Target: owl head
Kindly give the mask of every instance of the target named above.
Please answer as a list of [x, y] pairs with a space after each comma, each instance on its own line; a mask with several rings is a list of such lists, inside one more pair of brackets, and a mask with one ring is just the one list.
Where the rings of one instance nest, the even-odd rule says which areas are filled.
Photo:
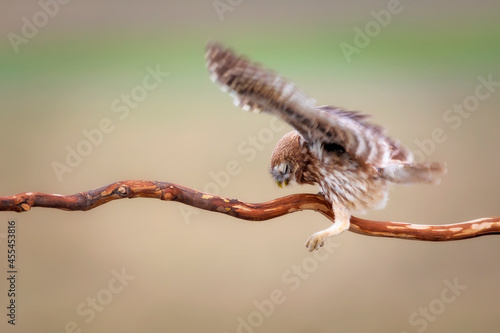
[[279, 187], [287, 186], [291, 183], [295, 182], [300, 184], [304, 183], [302, 175], [304, 171], [303, 169], [305, 165], [304, 161], [308, 151], [304, 144], [304, 140], [298, 132], [293, 131], [284, 135], [277, 144], [274, 149], [271, 158], [270, 172]]

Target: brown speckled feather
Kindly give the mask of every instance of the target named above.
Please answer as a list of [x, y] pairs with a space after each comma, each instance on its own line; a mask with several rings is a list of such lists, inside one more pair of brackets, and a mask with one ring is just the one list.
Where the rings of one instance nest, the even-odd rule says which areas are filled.
[[367, 120], [367, 116], [357, 112], [344, 110], [330, 106], [316, 107], [315, 101], [289, 81], [236, 54], [219, 44], [213, 43], [207, 45], [206, 54], [207, 67], [213, 81], [221, 85], [222, 90], [229, 93], [234, 99], [234, 104], [246, 110], [271, 113], [287, 122], [297, 130], [308, 143], [320, 142], [335, 143], [341, 145], [354, 159], [363, 164], [368, 164], [381, 168], [394, 159], [405, 161], [411, 161], [411, 153], [395, 140], [387, 136], [382, 127], [371, 124]]

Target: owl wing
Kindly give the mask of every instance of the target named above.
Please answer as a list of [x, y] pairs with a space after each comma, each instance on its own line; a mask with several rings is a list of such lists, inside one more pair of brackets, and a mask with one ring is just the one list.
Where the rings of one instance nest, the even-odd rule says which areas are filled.
[[349, 111], [329, 106], [316, 107], [315, 101], [289, 81], [234, 53], [230, 50], [217, 43], [209, 43], [205, 54], [211, 81], [220, 84], [222, 90], [229, 93], [234, 99], [234, 104], [248, 111], [269, 113], [284, 120], [297, 130], [308, 143], [318, 142], [335, 143], [340, 145], [355, 159], [362, 163], [370, 164], [379, 167], [384, 167], [391, 159], [404, 160], [411, 159], [411, 154], [407, 149], [394, 140], [385, 135], [383, 128], [367, 122], [367, 116], [355, 111]]

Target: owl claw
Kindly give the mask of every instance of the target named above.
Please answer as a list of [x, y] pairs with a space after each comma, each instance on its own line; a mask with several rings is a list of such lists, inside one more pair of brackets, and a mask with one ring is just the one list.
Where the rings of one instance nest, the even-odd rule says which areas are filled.
[[305, 245], [308, 249], [309, 253], [315, 250], [317, 250], [321, 247], [324, 246], [326, 238], [328, 238], [329, 234], [328, 232], [321, 231], [316, 233], [309, 237], [310, 238], [306, 241]]
[[341, 223], [336, 223], [329, 228], [315, 233], [306, 241], [305, 246], [308, 248], [309, 252], [316, 250], [325, 245], [326, 239], [333, 236], [341, 233], [349, 228], [349, 220], [348, 222], [343, 224]]

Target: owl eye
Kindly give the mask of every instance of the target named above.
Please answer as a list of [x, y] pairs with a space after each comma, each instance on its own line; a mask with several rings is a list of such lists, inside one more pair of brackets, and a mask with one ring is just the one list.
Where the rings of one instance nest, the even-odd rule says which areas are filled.
[[288, 164], [286, 164], [284, 168], [284, 169], [283, 173], [286, 174], [288, 174], [290, 172], [290, 168]]

